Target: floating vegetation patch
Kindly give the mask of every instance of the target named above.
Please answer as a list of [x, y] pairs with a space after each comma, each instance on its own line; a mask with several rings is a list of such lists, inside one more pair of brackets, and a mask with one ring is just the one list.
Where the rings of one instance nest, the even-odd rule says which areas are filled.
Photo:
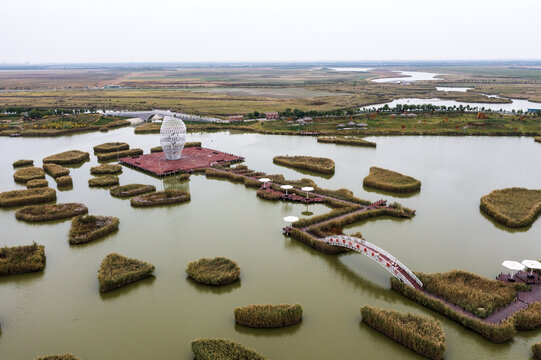
[[421, 186], [421, 182], [415, 178], [401, 174], [400, 173], [385, 169], [371, 166], [369, 175], [364, 178], [363, 185], [368, 187], [396, 193], [409, 193], [419, 191]]
[[23, 167], [28, 166], [33, 166], [33, 160], [27, 159], [21, 159], [14, 162], [13, 163], [13, 168]]
[[16, 190], [4, 192], [0, 193], [0, 207], [8, 207], [38, 204], [56, 200], [56, 190], [51, 188], [34, 188], [32, 189], [20, 190]]
[[325, 143], [330, 143], [342, 145], [346, 145], [366, 147], [375, 147], [377, 146], [375, 142], [368, 141], [361, 138], [355, 137], [318, 137], [316, 142]]
[[17, 219], [29, 222], [36, 222], [49, 221], [68, 218], [79, 215], [86, 214], [88, 211], [87, 207], [83, 204], [79, 203], [62, 203], [60, 204], [27, 206], [16, 211], [15, 216]]
[[169, 189], [167, 190], [161, 191], [139, 196], [134, 197], [130, 200], [132, 206], [139, 207], [148, 207], [164, 205], [172, 204], [176, 204], [186, 202], [190, 200], [190, 193], [174, 189]]
[[41, 271], [45, 266], [46, 259], [45, 255], [44, 246], [35, 244], [31, 245], [0, 248], [0, 275], [10, 275]]
[[187, 265], [186, 272], [190, 278], [201, 284], [216, 286], [229, 284], [239, 279], [240, 273], [240, 267], [232, 260], [222, 257], [216, 257], [214, 258], [202, 258], [196, 261], [191, 262]]
[[382, 309], [376, 307], [366, 306], [361, 308], [362, 321], [401, 344], [420, 354], [424, 355], [432, 359], [438, 360], [443, 359], [444, 353], [446, 349], [445, 335], [441, 326], [438, 321], [425, 316], [410, 314], [406, 314], [395, 311]]
[[102, 164], [102, 165], [91, 167], [90, 172], [93, 175], [116, 174], [118, 174], [122, 172], [122, 166], [117, 164]]
[[[184, 146], [184, 148], [191, 147], [201, 147], [201, 142], [186, 142]], [[153, 147], [150, 149], [151, 153], [162, 152], [163, 152], [162, 146], [155, 146], [157, 147]]]
[[156, 187], [152, 185], [136, 184], [126, 184], [128, 185], [116, 186], [110, 189], [110, 195], [118, 197], [130, 197], [147, 193], [156, 191]]
[[152, 264], [136, 259], [129, 258], [115, 253], [111, 253], [105, 257], [101, 264], [98, 274], [98, 278], [100, 285], [100, 292], [103, 293], [124, 286], [142, 279], [151, 276], [155, 268]]
[[39, 188], [48, 187], [48, 181], [45, 179], [35, 179], [33, 180], [29, 180], [26, 184], [26, 185], [28, 189]]
[[192, 342], [191, 345], [192, 350], [195, 355], [197, 360], [269, 360], [264, 356], [259, 354], [253, 350], [235, 342], [224, 339], [211, 339], [206, 338], [202, 339], [197, 339]]
[[69, 175], [70, 174], [70, 170], [69, 169], [57, 164], [51, 163], [47, 164], [44, 164], [43, 167], [46, 173], [56, 179], [56, 178]]
[[89, 182], [89, 186], [94, 187], [101, 187], [117, 185], [119, 184], [119, 180], [118, 176], [114, 175], [104, 175], [102, 176], [96, 177], [89, 179], [88, 184]]
[[80, 360], [79, 358], [74, 355], [70, 353], [66, 353], [62, 354], [55, 354], [44, 356], [39, 357], [34, 360]]
[[326, 174], [334, 174], [335, 168], [335, 164], [333, 160], [327, 158], [306, 156], [277, 156], [273, 158], [273, 162], [279, 165], [283, 165], [298, 169], [311, 171]]
[[45, 177], [45, 173], [43, 169], [42, 168], [34, 167], [25, 167], [18, 169], [13, 175], [15, 182], [20, 183], [26, 184], [28, 181], [36, 179], [44, 179]]
[[515, 326], [516, 330], [530, 330], [535, 329], [541, 326], [541, 302], [535, 302], [529, 304], [527, 308], [520, 310], [513, 315], [513, 319]]
[[72, 176], [63, 176], [56, 178], [57, 187], [64, 187], [71, 186], [73, 185], [73, 181], [71, 177]]
[[134, 156], [141, 155], [143, 154], [143, 150], [139, 148], [134, 148], [136, 149], [132, 149], [120, 151], [116, 151], [105, 153], [101, 153], [97, 154], [98, 161], [106, 161], [119, 159], [125, 157], [130, 157]]
[[109, 142], [94, 146], [93, 149], [95, 154], [102, 153], [106, 153], [120, 151], [129, 149], [129, 144], [125, 142]]
[[95, 240], [115, 231], [118, 230], [119, 222], [119, 218], [107, 216], [82, 215], [77, 217], [72, 220], [71, 228], [69, 234], [69, 242], [72, 244], [77, 244], [86, 243]]
[[541, 359], [541, 342], [538, 342], [532, 345], [532, 354], [535, 359]]
[[264, 305], [249, 305], [242, 307], [238, 307], [234, 309], [234, 314], [236, 323], [245, 326], [257, 328], [276, 328], [296, 324], [302, 320], [303, 309], [300, 304], [281, 304], [277, 305], [269, 304]]
[[52, 155], [44, 158], [42, 163], [53, 163], [62, 165], [69, 164], [79, 164], [90, 159], [89, 154], [90, 153], [77, 150], [68, 151]]
[[495, 190], [481, 198], [480, 207], [482, 211], [499, 223], [512, 228], [517, 228], [527, 226], [533, 223], [541, 212], [541, 190], [531, 190], [523, 188], [508, 188], [504, 189]]

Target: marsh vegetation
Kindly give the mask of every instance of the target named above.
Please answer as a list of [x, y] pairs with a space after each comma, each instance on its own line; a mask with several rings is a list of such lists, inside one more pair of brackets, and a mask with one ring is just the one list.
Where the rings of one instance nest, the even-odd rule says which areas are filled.
[[370, 170], [369, 175], [364, 178], [363, 185], [372, 188], [391, 192], [402, 193], [409, 193], [419, 191], [421, 187], [421, 182], [414, 178], [391, 170], [375, 167], [371, 167]]
[[196, 339], [191, 344], [192, 350], [197, 360], [268, 360], [267, 358], [253, 350], [235, 342], [224, 339]]
[[516, 188], [510, 188], [495, 190], [481, 198], [480, 207], [485, 213], [499, 223], [512, 228], [517, 228], [527, 226], [533, 223], [537, 218], [541, 210], [541, 190], [533, 190], [514, 187]]
[[32, 188], [32, 189], [8, 191], [0, 193], [0, 207], [10, 207], [28, 205], [44, 203], [56, 200], [56, 190], [51, 188]]
[[155, 268], [152, 264], [136, 259], [126, 257], [116, 253], [111, 253], [105, 257], [101, 264], [98, 274], [98, 278], [100, 285], [100, 292], [102, 293], [110, 291], [148, 277], [151, 276]]
[[186, 268], [186, 272], [188, 276], [197, 282], [206, 285], [219, 286], [229, 284], [238, 280], [240, 276], [240, 268], [237, 263], [229, 259], [222, 257], [217, 257], [213, 258], [203, 258], [189, 263]]
[[167, 190], [161, 191], [138, 196], [134, 197], [130, 200], [132, 206], [137, 207], [148, 207], [182, 203], [186, 202], [190, 200], [190, 193], [174, 189], [169, 189]]
[[36, 222], [49, 221], [68, 218], [79, 215], [85, 214], [88, 212], [88, 208], [84, 204], [78, 203], [62, 203], [60, 204], [27, 206], [16, 211], [15, 216], [17, 219], [29, 222]]
[[38, 179], [44, 179], [45, 177], [45, 173], [43, 169], [42, 168], [34, 167], [24, 167], [19, 169], [14, 173], [13, 177], [15, 181], [15, 182], [25, 184], [29, 181], [31, 180]]
[[12, 275], [44, 270], [46, 260], [44, 246], [35, 244], [30, 245], [11, 247], [6, 247], [0, 248], [0, 275]]
[[44, 164], [49, 163], [53, 163], [61, 165], [70, 164], [79, 164], [89, 160], [90, 156], [88, 152], [85, 152], [77, 150], [68, 151], [48, 156], [42, 159]]
[[92, 241], [118, 230], [119, 223], [119, 219], [115, 217], [107, 216], [81, 215], [83, 216], [78, 216], [72, 220], [71, 227], [69, 233], [69, 240], [70, 244], [80, 244]]
[[250, 305], [234, 308], [234, 314], [236, 323], [245, 326], [256, 328], [277, 328], [296, 324], [302, 320], [303, 309], [300, 304], [280, 304], [276, 305], [272, 304], [267, 304], [265, 305]]
[[282, 165], [298, 169], [311, 171], [326, 174], [334, 174], [335, 168], [335, 164], [333, 160], [327, 158], [307, 156], [276, 156], [272, 159], [275, 164]]

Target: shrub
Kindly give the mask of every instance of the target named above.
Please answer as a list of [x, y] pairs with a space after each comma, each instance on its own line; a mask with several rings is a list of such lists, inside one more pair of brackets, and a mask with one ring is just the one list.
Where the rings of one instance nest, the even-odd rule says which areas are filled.
[[268, 200], [277, 201], [275, 200], [280, 200], [280, 193], [267, 191], [259, 189], [256, 192], [256, 196]]
[[432, 359], [438, 360], [442, 359], [446, 348], [445, 335], [438, 321], [429, 318], [424, 316], [411, 314], [405, 314], [395, 311], [381, 309], [376, 307], [366, 306], [361, 307], [362, 321], [401, 344], [420, 354], [424, 355]]
[[299, 169], [307, 170], [327, 174], [334, 174], [335, 168], [335, 164], [333, 160], [326, 158], [315, 157], [307, 156], [277, 156], [272, 159], [274, 163], [279, 165], [283, 165]]
[[169, 189], [167, 190], [134, 197], [130, 200], [132, 206], [139, 207], [147, 207], [181, 203], [185, 202], [190, 200], [190, 193], [174, 189]]
[[15, 216], [17, 219], [30, 222], [34, 222], [49, 221], [67, 218], [87, 213], [88, 211], [87, 207], [83, 204], [77, 203], [61, 203], [63, 204], [45, 205], [37, 205], [24, 207], [16, 211]]
[[124, 142], [109, 142], [94, 146], [93, 149], [95, 154], [100, 153], [106, 153], [120, 151], [129, 149], [129, 144]]
[[472, 330], [489, 340], [495, 343], [502, 343], [510, 340], [515, 336], [516, 332], [512, 319], [508, 319], [499, 324], [491, 324], [470, 316], [464, 314], [457, 311], [439, 299], [431, 297], [423, 292], [407, 285], [395, 278], [391, 278], [391, 287], [395, 290], [399, 292], [422, 305], [430, 308]]
[[39, 357], [34, 360], [80, 360], [79, 358], [74, 355], [69, 353], [64, 353], [66, 354], [56, 354], [44, 356]]
[[186, 272], [190, 278], [201, 284], [217, 286], [229, 284], [239, 279], [240, 273], [240, 267], [233, 261], [223, 257], [216, 257], [212, 259], [208, 258], [202, 258], [196, 261], [191, 262], [187, 265]]
[[515, 228], [527, 226], [533, 223], [541, 211], [541, 190], [531, 190], [523, 188], [508, 188], [504, 189], [495, 190], [481, 198], [480, 207], [483, 211], [497, 222], [509, 227]]
[[50, 164], [44, 164], [43, 167], [46, 173], [56, 179], [56, 178], [69, 175], [70, 171], [70, 170], [60, 165], [52, 163], [48, 163]]
[[33, 180], [29, 180], [26, 184], [27, 188], [30, 189], [37, 188], [48, 187], [48, 181], [45, 179], [35, 179]]
[[26, 159], [22, 159], [16, 161], [12, 164], [14, 168], [28, 166], [33, 166], [33, 160]]
[[532, 345], [532, 354], [535, 359], [541, 359], [541, 342], [539, 342]]
[[13, 175], [15, 182], [20, 183], [26, 184], [28, 181], [36, 179], [44, 179], [45, 177], [45, 173], [43, 169], [42, 168], [34, 167], [25, 167], [17, 170]]
[[101, 153], [97, 154], [98, 161], [104, 161], [115, 160], [121, 158], [134, 156], [141, 155], [143, 154], [143, 150], [139, 148], [134, 148], [136, 149], [132, 149], [120, 151], [115, 151], [107, 153]]
[[186, 173], [185, 173], [178, 175], [178, 180], [181, 181], [188, 180], [190, 178], [190, 174]]
[[[201, 142], [186, 142], [184, 146], [184, 148], [193, 147], [201, 147]], [[162, 146], [155, 146], [157, 147], [152, 147], [150, 150], [151, 153], [163, 152]]]
[[26, 273], [30, 272], [41, 271], [45, 266], [46, 259], [45, 255], [44, 246], [35, 244], [31, 245], [0, 248], [0, 275], [10, 275]]
[[268, 304], [266, 305], [250, 305], [242, 307], [238, 307], [234, 309], [234, 314], [236, 323], [249, 327], [260, 328], [276, 328], [295, 324], [301, 321], [303, 310], [302, 306], [298, 304], [282, 304], [276, 305]]
[[377, 147], [375, 142], [368, 141], [361, 138], [353, 137], [318, 137], [316, 142], [325, 143], [332, 143], [336, 144], [347, 145], [367, 147]]
[[122, 172], [122, 166], [118, 164], [102, 164], [102, 165], [91, 167], [90, 172], [90, 173], [94, 175], [113, 174], [118, 174]]
[[116, 186], [110, 189], [110, 195], [118, 197], [130, 197], [138, 195], [156, 191], [156, 187], [152, 185], [136, 184], [126, 184], [128, 185]]
[[63, 187], [72, 186], [73, 184], [73, 182], [71, 176], [61, 176], [56, 179], [57, 186], [59, 187]]
[[81, 215], [72, 220], [71, 228], [69, 234], [69, 242], [72, 244], [77, 244], [86, 243], [104, 236], [117, 230], [119, 225], [119, 219], [115, 217], [105, 216]]
[[93, 187], [97, 187], [110, 186], [117, 185], [119, 184], [119, 180], [118, 176], [114, 175], [105, 175], [97, 177], [96, 177], [89, 179], [88, 184], [89, 182], [89, 186]]
[[86, 161], [90, 158], [88, 152], [84, 152], [77, 150], [71, 150], [73, 151], [68, 151], [52, 155], [44, 158], [42, 163], [53, 163], [62, 165], [67, 164], [78, 164]]
[[33, 188], [35, 189], [17, 190], [9, 191], [0, 193], [0, 207], [9, 207], [27, 205], [38, 204], [56, 200], [56, 190], [51, 188]]
[[100, 127], [99, 130], [100, 132], [105, 133], [109, 131], [109, 128], [104, 126], [105, 127]]
[[290, 234], [291, 237], [323, 253], [332, 255], [337, 254], [343, 252], [347, 252], [349, 249], [337, 246], [329, 245], [320, 240], [315, 237], [308, 234], [296, 228], [292, 228]]
[[407, 193], [419, 191], [421, 186], [421, 182], [414, 178], [389, 170], [371, 166], [369, 175], [364, 178], [363, 185], [369, 187], [386, 191], [400, 193]]
[[111, 253], [105, 257], [101, 264], [98, 274], [98, 278], [100, 285], [100, 292], [103, 293], [124, 286], [142, 279], [151, 276], [155, 268], [152, 264], [136, 259], [129, 258], [115, 253]]
[[267, 358], [257, 353], [253, 350], [235, 342], [223, 339], [196, 339], [191, 344], [192, 351], [195, 355], [197, 360], [267, 360]]
[[520, 310], [513, 315], [513, 319], [516, 330], [530, 330], [538, 328], [541, 324], [541, 302], [536, 302], [528, 305], [528, 307]]

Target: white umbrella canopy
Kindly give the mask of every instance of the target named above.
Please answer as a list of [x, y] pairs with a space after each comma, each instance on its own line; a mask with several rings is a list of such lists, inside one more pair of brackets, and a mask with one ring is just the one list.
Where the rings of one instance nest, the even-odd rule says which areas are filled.
[[522, 264], [516, 261], [511, 261], [507, 260], [503, 262], [502, 265], [503, 266], [510, 270], [515, 271], [521, 271], [525, 269], [525, 266]]
[[290, 185], [283, 185], [279, 187], [285, 190], [286, 190], [286, 195], [288, 194], [287, 190], [291, 189], [294, 187]]
[[272, 180], [268, 178], [260, 178], [259, 181], [265, 183], [265, 182], [269, 182]]
[[301, 190], [306, 192], [306, 198], [308, 198], [308, 192], [310, 192], [314, 190], [314, 188], [312, 187], [302, 187]]
[[295, 216], [287, 216], [283, 218], [284, 221], [289, 222], [295, 222], [299, 220], [299, 218]]
[[541, 262], [540, 262], [536, 260], [523, 260], [521, 264], [530, 269], [541, 269]]

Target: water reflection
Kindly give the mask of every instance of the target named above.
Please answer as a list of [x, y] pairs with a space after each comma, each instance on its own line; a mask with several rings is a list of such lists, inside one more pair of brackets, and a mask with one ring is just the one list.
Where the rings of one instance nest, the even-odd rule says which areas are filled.
[[302, 169], [297, 168], [281, 164], [275, 164], [275, 165], [290, 169], [302, 174], [312, 176], [320, 177], [326, 179], [331, 179], [334, 175], [334, 173], [330, 174], [326, 174], [318, 172]]
[[518, 228], [511, 228], [497, 222], [491, 217], [489, 216], [483, 211], [479, 208], [479, 212], [483, 217], [494, 225], [497, 229], [505, 231], [509, 233], [516, 233], [527, 232], [532, 226], [532, 224], [529, 225], [524, 227]]
[[103, 301], [109, 301], [114, 300], [121, 296], [123, 296], [136, 290], [142, 287], [152, 286], [156, 278], [154, 275], [148, 277], [137, 281], [128, 285], [110, 291], [105, 293], [100, 292], [100, 296]]
[[235, 331], [239, 333], [253, 336], [258, 337], [282, 337], [289, 336], [295, 333], [301, 329], [303, 321], [301, 320], [299, 323], [292, 325], [279, 328], [252, 328], [240, 325], [235, 322]]
[[45, 274], [46, 268], [44, 270], [40, 271], [21, 274], [9, 275], [4, 276], [0, 276], [0, 285], [7, 284], [7, 283], [11, 284], [20, 285], [28, 285], [36, 280], [40, 280]]
[[201, 284], [188, 277], [184, 279], [189, 283], [198, 291], [202, 293], [224, 294], [232, 292], [232, 291], [241, 287], [241, 279], [238, 280], [232, 283], [227, 285], [217, 286], [212, 286]]
[[363, 185], [363, 190], [369, 193], [374, 193], [383, 195], [390, 196], [397, 198], [410, 198], [414, 196], [419, 195], [420, 191], [418, 191], [410, 193], [399, 193], [391, 192], [383, 190], [370, 188]]

